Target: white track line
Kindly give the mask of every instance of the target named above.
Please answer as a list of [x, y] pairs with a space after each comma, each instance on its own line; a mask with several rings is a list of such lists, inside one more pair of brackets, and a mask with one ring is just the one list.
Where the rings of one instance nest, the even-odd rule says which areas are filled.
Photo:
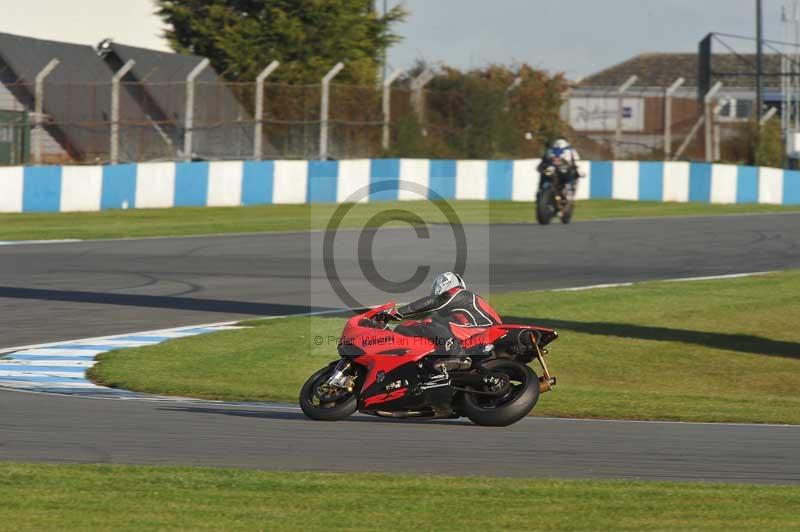
[[50, 244], [72, 243], [79, 242], [84, 242], [80, 239], [55, 239], [53, 240], [32, 240], [10, 241], [0, 241], [0, 246], [25, 245]]
[[765, 275], [778, 272], [774, 271], [760, 271], [758, 272], [753, 272], [730, 274], [678, 278], [658, 279], [651, 279], [635, 282], [630, 282], [608, 283], [575, 287], [551, 289], [545, 290], [549, 292], [583, 291], [586, 290], [632, 286], [644, 283], [659, 282], [686, 282], [731, 279]]

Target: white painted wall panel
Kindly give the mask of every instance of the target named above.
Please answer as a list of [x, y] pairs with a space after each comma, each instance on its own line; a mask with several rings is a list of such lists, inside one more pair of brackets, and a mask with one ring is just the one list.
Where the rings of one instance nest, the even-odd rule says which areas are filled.
[[712, 164], [710, 202], [713, 203], [736, 203], [738, 167], [734, 165]]
[[665, 162], [663, 172], [663, 201], [668, 202], [688, 202], [689, 194], [689, 185], [690, 163], [686, 162]]
[[487, 161], [483, 160], [458, 160], [456, 163], [456, 187], [455, 195], [456, 199], [486, 200], [487, 194]]
[[[400, 159], [400, 179], [401, 185], [398, 194], [398, 200], [428, 200], [428, 194], [429, 184], [430, 162], [428, 159]], [[421, 188], [422, 193], [406, 189], [402, 185], [407, 182], [414, 188]]]
[[100, 210], [102, 187], [102, 166], [62, 166], [60, 212], [87, 211], [96, 211]]
[[614, 161], [612, 168], [612, 199], [633, 200], [635, 201], [639, 199], [639, 165], [638, 161]]
[[218, 161], [209, 163], [207, 206], [237, 206], [241, 204], [243, 171], [243, 162], [239, 161]]
[[274, 176], [273, 203], [281, 203], [285, 204], [298, 203], [305, 203], [307, 198], [308, 165], [307, 161], [293, 161], [279, 160], [274, 162]]
[[174, 205], [175, 178], [175, 163], [168, 162], [160, 163], [143, 163], [138, 165], [136, 187], [136, 208], [157, 208], [170, 207]]
[[759, 169], [759, 203], [781, 204], [783, 199], [783, 170], [775, 168], [769, 168], [763, 167]]
[[535, 199], [540, 177], [537, 168], [541, 159], [526, 159], [524, 160], [517, 160], [513, 161], [513, 173], [512, 196], [512, 201], [534, 201]]
[[0, 212], [4, 212], [17, 213], [22, 212], [23, 184], [24, 167], [0, 167]]
[[358, 159], [356, 160], [345, 160], [339, 161], [339, 166], [337, 182], [337, 202], [353, 201], [356, 198], [350, 199], [354, 194], [358, 194], [358, 202], [367, 202], [369, 198], [370, 170], [370, 159]]
[[578, 200], [590, 199], [591, 179], [591, 162], [582, 160], [577, 163], [580, 170], [585, 177], [579, 179], [578, 181], [575, 199]]

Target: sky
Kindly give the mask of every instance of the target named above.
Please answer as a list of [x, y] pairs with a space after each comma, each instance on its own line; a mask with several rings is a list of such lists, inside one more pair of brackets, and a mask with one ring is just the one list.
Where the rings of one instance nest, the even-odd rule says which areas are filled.
[[[402, 2], [412, 14], [396, 30], [404, 39], [389, 52], [390, 68], [407, 68], [420, 58], [432, 63], [444, 63], [461, 68], [479, 67], [488, 63], [510, 64], [524, 62], [554, 72], [565, 72], [572, 80], [588, 75], [643, 52], [675, 51], [694, 52], [701, 37], [711, 31], [753, 36], [755, 31], [755, 0], [387, 0], [389, 7]], [[151, 0], [23, 0], [0, 0], [0, 31], [39, 38], [94, 45], [107, 36], [120, 43], [162, 50], [169, 48], [161, 36], [163, 27]], [[780, 40], [783, 36], [780, 15], [784, 0], [764, 0], [765, 37]], [[742, 53], [752, 51], [752, 44], [732, 41]]]

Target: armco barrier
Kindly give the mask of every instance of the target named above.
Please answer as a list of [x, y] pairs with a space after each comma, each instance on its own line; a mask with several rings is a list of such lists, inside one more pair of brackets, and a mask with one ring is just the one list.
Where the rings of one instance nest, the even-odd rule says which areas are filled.
[[[429, 191], [429, 196], [450, 199], [475, 199], [533, 201], [538, 184], [537, 160], [456, 160], [377, 159], [371, 160], [313, 161], [257, 161], [125, 164], [109, 166], [41, 166], [0, 168], [0, 212], [39, 212], [94, 211], [103, 209], [152, 208], [180, 206], [228, 206], [278, 203], [343, 202], [383, 181], [421, 185]], [[800, 204], [800, 172], [719, 164], [675, 162], [587, 161], [580, 163], [587, 177], [579, 184], [578, 199], [601, 198], [656, 201], [736, 203]], [[409, 187], [397, 186], [374, 191], [369, 201], [419, 199]]]

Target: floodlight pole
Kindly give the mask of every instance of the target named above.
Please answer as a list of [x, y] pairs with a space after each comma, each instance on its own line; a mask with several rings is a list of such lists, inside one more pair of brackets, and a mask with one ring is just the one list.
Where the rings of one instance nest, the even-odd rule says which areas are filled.
[[255, 122], [254, 141], [253, 158], [257, 160], [262, 158], [262, 154], [263, 115], [264, 113], [264, 83], [267, 77], [279, 67], [280, 63], [274, 59], [256, 78], [255, 113]]
[[322, 78], [321, 85], [321, 102], [320, 121], [319, 154], [319, 159], [323, 160], [327, 159], [328, 151], [328, 145], [329, 98], [330, 81], [345, 67], [343, 63], [339, 62]]
[[188, 75], [186, 79], [186, 101], [184, 135], [184, 159], [188, 161], [192, 160], [192, 150], [194, 119], [195, 80], [198, 75], [208, 66], [210, 62], [208, 58], [203, 58], [192, 70]]
[[53, 59], [35, 76], [34, 128], [35, 132], [33, 146], [33, 158], [35, 164], [41, 164], [42, 160], [43, 125], [44, 119], [43, 115], [44, 87], [44, 79], [57, 67], [60, 62], [58, 59]]
[[113, 75], [112, 80], [111, 105], [111, 125], [110, 148], [110, 160], [111, 164], [118, 164], [119, 160], [119, 120], [120, 112], [119, 95], [120, 83], [123, 77], [132, 69], [135, 64], [134, 60], [130, 59]]
[[720, 82], [716, 82], [704, 97], [705, 135], [705, 158], [707, 162], [711, 162], [713, 158], [713, 151], [712, 147], [713, 137], [713, 129], [714, 125], [712, 103], [714, 97], [718, 91], [722, 88], [723, 84]]
[[638, 76], [632, 75], [618, 88], [617, 93], [618, 99], [616, 123], [614, 152], [616, 158], [619, 148], [619, 144], [621, 143], [623, 114], [623, 101], [624, 95], [634, 83], [638, 80]]
[[680, 76], [665, 92], [664, 123], [664, 154], [665, 160], [669, 160], [672, 149], [672, 99], [675, 93], [685, 82], [684, 78]]
[[383, 80], [382, 87], [382, 104], [383, 118], [382, 141], [382, 148], [387, 151], [389, 147], [390, 137], [391, 102], [391, 85], [403, 71], [399, 69], [396, 69]]

